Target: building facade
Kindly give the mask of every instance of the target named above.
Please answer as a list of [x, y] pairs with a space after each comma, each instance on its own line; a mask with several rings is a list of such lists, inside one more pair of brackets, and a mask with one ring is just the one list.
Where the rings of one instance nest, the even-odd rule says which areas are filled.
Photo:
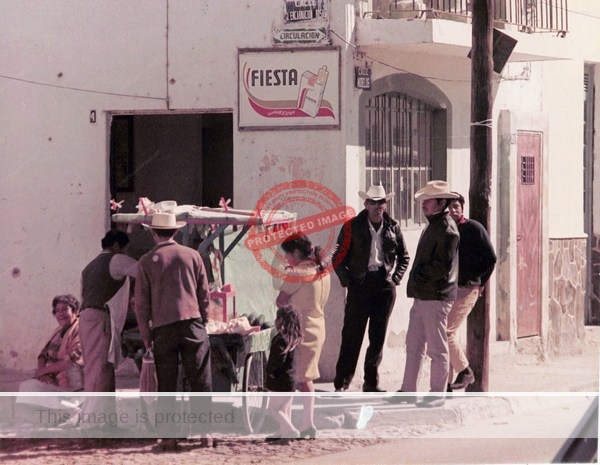
[[[180, 0], [104, 1], [92, 4], [56, 0], [52, 2], [6, 2], [2, 14], [0, 116], [0, 211], [5, 219], [2, 255], [5, 263], [0, 286], [3, 322], [0, 328], [0, 365], [13, 369], [31, 369], [53, 322], [49, 306], [54, 295], [67, 292], [79, 295], [81, 269], [100, 251], [100, 239], [110, 226], [110, 199], [124, 200], [122, 212], [133, 212], [140, 197], [216, 207], [223, 196], [234, 208], [251, 209], [278, 184], [302, 179], [323, 186], [357, 212], [362, 208], [357, 192], [379, 181], [396, 194], [389, 208], [401, 223], [412, 256], [425, 221], [412, 196], [428, 179], [445, 179], [466, 197], [469, 191], [471, 107], [471, 12], [467, 1], [439, 2], [334, 0], [249, 2]], [[600, 226], [593, 194], [599, 191], [597, 146], [598, 99], [593, 92], [598, 83], [600, 5], [583, 0], [564, 0], [549, 11], [546, 2], [497, 0], [495, 28], [517, 41], [506, 64], [493, 78], [494, 112], [491, 125], [494, 138], [490, 234], [500, 260], [490, 284], [490, 340], [499, 350], [514, 353], [525, 347], [551, 356], [577, 353], [582, 349], [585, 324], [598, 324]], [[269, 274], [241, 242], [227, 259], [226, 278], [238, 291], [238, 312], [273, 315], [275, 295]], [[410, 302], [402, 282], [390, 326], [382, 371], [401, 370]], [[335, 278], [326, 311], [327, 340], [321, 364], [322, 377], [332, 379], [343, 318], [344, 291]], [[310, 203], [295, 200], [285, 206], [301, 217], [312, 214]], [[315, 233], [313, 242], [327, 244], [340, 228]]]

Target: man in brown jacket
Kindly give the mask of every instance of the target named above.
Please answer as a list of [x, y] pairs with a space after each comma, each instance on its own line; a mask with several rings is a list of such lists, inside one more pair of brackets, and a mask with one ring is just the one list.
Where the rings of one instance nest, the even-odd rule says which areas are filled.
[[[177, 391], [178, 368], [180, 356], [186, 379], [189, 383], [191, 393], [212, 391], [212, 381], [210, 361], [210, 343], [205, 327], [209, 302], [209, 290], [206, 273], [201, 256], [196, 250], [178, 244], [173, 239], [178, 229], [184, 226], [186, 222], [177, 222], [174, 213], [155, 213], [149, 226], [156, 246], [139, 260], [135, 292], [135, 311], [142, 339], [146, 347], [153, 347], [159, 392], [173, 392]], [[157, 427], [164, 427], [165, 436], [171, 438], [162, 440], [156, 445], [157, 450], [172, 450], [177, 448], [177, 440], [172, 437], [179, 425], [169, 425], [168, 416], [178, 412], [174, 397], [160, 396], [159, 411], [164, 417], [157, 418]], [[190, 400], [190, 418], [202, 418], [210, 413], [210, 397], [191, 395]], [[199, 430], [203, 422], [188, 425], [194, 430]]]

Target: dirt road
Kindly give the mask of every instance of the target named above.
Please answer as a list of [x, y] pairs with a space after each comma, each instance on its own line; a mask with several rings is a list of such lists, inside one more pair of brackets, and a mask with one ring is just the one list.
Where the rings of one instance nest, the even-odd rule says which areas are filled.
[[387, 442], [382, 439], [340, 438], [318, 438], [314, 440], [292, 441], [288, 444], [268, 444], [262, 439], [221, 438], [213, 448], [201, 448], [199, 440], [190, 440], [182, 442], [178, 451], [173, 453], [152, 453], [151, 448], [155, 441], [151, 439], [0, 439], [0, 461], [6, 464], [31, 465], [49, 464], [54, 465], [140, 465], [155, 465], [167, 463], [187, 464], [236, 465], [282, 463], [313, 457], [321, 464], [326, 464], [328, 454], [356, 448], [358, 454], [361, 447]]

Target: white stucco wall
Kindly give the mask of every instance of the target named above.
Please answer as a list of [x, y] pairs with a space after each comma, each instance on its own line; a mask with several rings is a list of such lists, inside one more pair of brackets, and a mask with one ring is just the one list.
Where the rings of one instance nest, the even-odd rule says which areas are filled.
[[[544, 147], [545, 157], [542, 161], [545, 174], [543, 181], [547, 194], [543, 201], [543, 208], [548, 211], [548, 235], [553, 238], [565, 238], [582, 237], [583, 231], [583, 91], [583, 63], [577, 60], [569, 61], [555, 61], [533, 62], [509, 65], [500, 84], [495, 103], [495, 114], [502, 110], [509, 109], [513, 112], [527, 114], [539, 113], [548, 123], [548, 146]], [[559, 216], [551, 213], [555, 211], [569, 211], [569, 222]], [[542, 130], [538, 127], [521, 127], [514, 130]]]
[[583, 196], [584, 189], [583, 156], [583, 78], [584, 64], [579, 60], [568, 63], [544, 63], [544, 76], [553, 76], [544, 80], [544, 95], [553, 97], [544, 99], [544, 107], [549, 116], [549, 154], [548, 167], [549, 185], [553, 187], [548, 192], [548, 212], [568, 211], [569, 222], [552, 213], [548, 217], [549, 235], [553, 238], [584, 237], [584, 219]]
[[[5, 51], [0, 59], [3, 77], [0, 92], [1, 151], [0, 214], [13, 219], [4, 229], [7, 239], [1, 247], [4, 266], [0, 288], [3, 322], [0, 328], [0, 364], [9, 368], [33, 368], [37, 354], [56, 322], [50, 313], [50, 301], [57, 293], [70, 292], [79, 297], [79, 278], [82, 267], [101, 250], [99, 242], [108, 225], [108, 111], [163, 111], [167, 109], [167, 87], [173, 107], [191, 110], [234, 109], [237, 96], [237, 46], [268, 46], [273, 19], [281, 15], [281, 6], [274, 3], [247, 6], [231, 1], [211, 5], [207, 2], [171, 2], [167, 15], [167, 1], [107, 2], [93, 5], [70, 1], [5, 3], [0, 24], [5, 32], [0, 36], [0, 44]], [[244, 148], [241, 140], [241, 147], [235, 147], [243, 164], [249, 158], [249, 168], [240, 168], [240, 185], [251, 187], [251, 192], [239, 191], [250, 207], [257, 194], [257, 181], [250, 182], [252, 171], [259, 172], [262, 153]], [[289, 155], [305, 156], [299, 141], [289, 143], [295, 149], [287, 150], [283, 133], [277, 133], [270, 143]], [[170, 68], [167, 75], [167, 16], [171, 32], [168, 47]], [[94, 125], [88, 121], [90, 110], [97, 110], [98, 122]], [[343, 153], [326, 144], [323, 148], [326, 152]], [[232, 18], [241, 13], [241, 19], [231, 28]]]
[[[144, 15], [143, 22], [139, 14], [140, 2], [117, 6], [117, 2], [104, 2], [91, 8], [71, 1], [43, 3], [25, 1], [15, 4], [5, 2], [0, 25], [5, 32], [0, 36], [0, 45], [5, 52], [0, 59], [3, 77], [0, 89], [0, 143], [1, 147], [0, 214], [11, 219], [3, 230], [7, 238], [1, 247], [4, 269], [0, 286], [3, 321], [0, 330], [2, 367], [34, 367], [35, 357], [56, 323], [50, 312], [50, 301], [55, 294], [70, 292], [79, 295], [79, 276], [81, 268], [100, 250], [100, 240], [107, 227], [108, 174], [107, 125], [103, 110], [127, 108], [162, 108], [164, 100], [164, 62], [153, 60], [151, 51], [164, 42], [164, 13]], [[89, 124], [89, 114], [94, 108], [98, 113], [98, 123]], [[164, 3], [154, 1], [143, 4], [150, 11]], [[160, 99], [133, 98], [133, 94]]]
[[[108, 153], [110, 112], [225, 111], [234, 112], [234, 200], [237, 208], [252, 208], [262, 193], [281, 181], [306, 178], [324, 184], [346, 202], [345, 157], [356, 158], [355, 140], [346, 140], [345, 129], [306, 131], [237, 131], [237, 48], [272, 46], [272, 28], [281, 22], [283, 2], [264, 2], [245, 4], [235, 1], [208, 2], [151, 0], [122, 3], [110, 0], [93, 5], [70, 1], [5, 3], [0, 25], [5, 32], [0, 38], [2, 79], [0, 104], [4, 110], [0, 115], [1, 172], [0, 183], [0, 214], [12, 219], [4, 230], [8, 239], [1, 247], [5, 265], [0, 287], [3, 322], [0, 328], [0, 364], [8, 368], [33, 369], [36, 355], [56, 324], [49, 311], [52, 296], [66, 291], [79, 296], [81, 268], [100, 251], [100, 239], [108, 227]], [[254, 263], [250, 253], [241, 249], [231, 256], [228, 276], [237, 287], [239, 312], [257, 311], [272, 305], [275, 295], [268, 274]], [[331, 27], [344, 36], [353, 17], [348, 14], [347, 1], [333, 1], [332, 7], [344, 12], [331, 19]], [[332, 291], [332, 314], [341, 314], [343, 295], [339, 286]], [[342, 75], [342, 94], [352, 88], [351, 69]], [[340, 43], [343, 70], [349, 47]], [[90, 110], [96, 110], [98, 122], [89, 123]], [[335, 340], [337, 324], [334, 320], [331, 340]]]

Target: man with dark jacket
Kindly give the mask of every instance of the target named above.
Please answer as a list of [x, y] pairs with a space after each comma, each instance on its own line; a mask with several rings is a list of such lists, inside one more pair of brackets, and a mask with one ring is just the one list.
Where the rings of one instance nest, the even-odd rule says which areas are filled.
[[379, 386], [378, 368], [382, 359], [382, 354], [388, 323], [396, 297], [396, 287], [400, 282], [408, 266], [409, 257], [399, 224], [386, 213], [387, 201], [394, 193], [386, 194], [383, 185], [369, 187], [367, 193], [360, 191], [359, 195], [364, 201], [365, 209], [354, 218], [344, 224], [338, 238], [336, 251], [333, 257], [333, 266], [342, 286], [348, 288], [339, 357], [337, 362], [334, 386], [337, 392], [347, 390], [354, 375], [367, 323], [369, 323], [369, 346], [365, 354], [363, 392], [384, 392]]
[[460, 235], [459, 258], [459, 273], [457, 297], [448, 316], [447, 334], [449, 347], [450, 367], [449, 383], [452, 378], [453, 371], [458, 373], [455, 382], [449, 385], [450, 389], [463, 389], [475, 381], [475, 376], [469, 365], [468, 360], [460, 344], [458, 332], [459, 328], [466, 319], [481, 295], [484, 287], [494, 270], [497, 258], [487, 232], [483, 225], [475, 220], [464, 218], [463, 211], [465, 198], [457, 192], [458, 198], [452, 201], [449, 208], [451, 216], [457, 224]]
[[[422, 209], [427, 219], [428, 224], [421, 235], [407, 285], [407, 296], [415, 298], [409, 316], [409, 324], [406, 337], [407, 350], [404, 377], [400, 392], [416, 392], [420, 369], [426, 353], [431, 358], [430, 391], [436, 395], [429, 395], [416, 404], [420, 407], [436, 407], [444, 405], [449, 369], [448, 342], [446, 332], [448, 314], [456, 297], [458, 278], [458, 258], [459, 235], [457, 227], [447, 210], [450, 199], [458, 198], [456, 194], [450, 192], [448, 185], [445, 181], [431, 181], [415, 194], [415, 199], [422, 201]], [[414, 402], [416, 398], [402, 397], [393, 397], [396, 402]]]

